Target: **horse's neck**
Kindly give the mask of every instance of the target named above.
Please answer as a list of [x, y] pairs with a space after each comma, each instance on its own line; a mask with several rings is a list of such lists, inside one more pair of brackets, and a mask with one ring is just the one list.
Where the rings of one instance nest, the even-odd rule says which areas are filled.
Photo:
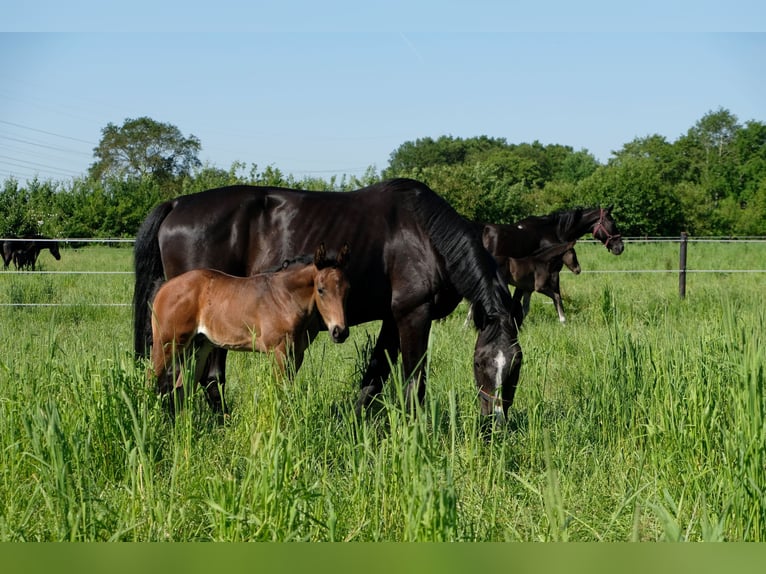
[[571, 226], [559, 233], [559, 238], [563, 241], [570, 241], [578, 239], [588, 232], [592, 231], [599, 219], [599, 211], [597, 210], [584, 210], [577, 219]]
[[296, 270], [287, 269], [277, 273], [274, 277], [275, 281], [272, 284], [273, 288], [283, 290], [289, 297], [289, 299], [293, 305], [306, 312], [312, 312], [314, 304], [314, 299], [313, 295], [316, 270], [313, 265], [308, 265]]

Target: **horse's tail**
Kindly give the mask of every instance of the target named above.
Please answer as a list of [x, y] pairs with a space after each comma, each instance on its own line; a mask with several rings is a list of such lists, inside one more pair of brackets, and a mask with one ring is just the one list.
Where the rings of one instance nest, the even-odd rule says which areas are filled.
[[142, 223], [137, 233], [134, 246], [134, 260], [135, 282], [133, 301], [134, 339], [134, 351], [136, 356], [140, 358], [148, 356], [151, 345], [151, 322], [149, 303], [156, 288], [157, 283], [164, 278], [164, 273], [158, 239], [158, 231], [161, 224], [174, 207], [174, 202], [166, 201], [153, 209]]

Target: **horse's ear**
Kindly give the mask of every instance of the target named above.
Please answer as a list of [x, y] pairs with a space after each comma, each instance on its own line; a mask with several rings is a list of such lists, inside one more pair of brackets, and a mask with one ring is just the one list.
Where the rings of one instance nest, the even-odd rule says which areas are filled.
[[324, 261], [326, 257], [326, 250], [323, 241], [319, 246], [315, 252], [314, 258], [314, 262], [316, 266], [320, 266]]
[[345, 266], [348, 262], [350, 255], [350, 248], [348, 244], [349, 243], [345, 243], [338, 254], [336, 260], [338, 266], [341, 267]]
[[614, 206], [613, 202], [612, 204], [609, 204], [607, 208], [606, 207], [605, 211], [610, 214], [614, 207]]
[[475, 328], [480, 331], [484, 329], [488, 322], [488, 316], [482, 304], [481, 303], [477, 303], [472, 305], [472, 317], [474, 324]]

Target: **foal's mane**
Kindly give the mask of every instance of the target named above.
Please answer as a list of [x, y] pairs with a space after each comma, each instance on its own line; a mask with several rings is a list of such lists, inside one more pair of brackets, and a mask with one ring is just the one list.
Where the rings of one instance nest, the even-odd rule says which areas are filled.
[[286, 270], [294, 266], [299, 265], [304, 266], [316, 263], [318, 270], [329, 268], [334, 268], [338, 267], [337, 256], [333, 253], [328, 253], [323, 259], [317, 262], [314, 254], [304, 254], [286, 259], [279, 265], [269, 268], [259, 273], [277, 273], [281, 271]]
[[293, 266], [298, 265], [303, 266], [312, 264], [314, 259], [313, 255], [304, 254], [292, 258], [286, 259], [279, 265], [266, 269], [260, 273], [277, 273], [281, 271], [286, 270]]

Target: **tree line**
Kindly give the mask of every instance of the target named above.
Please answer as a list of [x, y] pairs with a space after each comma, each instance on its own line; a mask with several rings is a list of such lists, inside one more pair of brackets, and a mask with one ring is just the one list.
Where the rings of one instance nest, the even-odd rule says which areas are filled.
[[34, 179], [22, 185], [14, 178], [6, 178], [0, 193], [0, 235], [5, 237], [37, 232], [54, 237], [131, 237], [154, 204], [178, 195], [230, 184], [270, 185], [344, 192], [393, 177], [411, 177], [425, 182], [468, 219], [508, 224], [530, 215], [537, 215], [571, 207], [614, 204], [614, 214], [625, 236], [677, 236], [683, 231], [695, 236], [766, 235], [766, 124], [751, 119], [743, 124], [728, 110], [721, 108], [707, 113], [674, 142], [656, 134], [629, 141], [602, 165], [591, 153], [560, 144], [510, 143], [504, 138], [487, 137], [460, 138], [447, 135], [405, 142], [390, 154], [388, 166], [379, 172], [371, 165], [361, 177], [297, 178], [274, 167], [236, 162], [227, 169], [200, 163], [197, 157], [202, 145], [195, 136], [184, 136], [176, 127], [147, 118], [127, 119], [120, 127], [110, 123], [104, 130], [87, 175], [66, 182]]

